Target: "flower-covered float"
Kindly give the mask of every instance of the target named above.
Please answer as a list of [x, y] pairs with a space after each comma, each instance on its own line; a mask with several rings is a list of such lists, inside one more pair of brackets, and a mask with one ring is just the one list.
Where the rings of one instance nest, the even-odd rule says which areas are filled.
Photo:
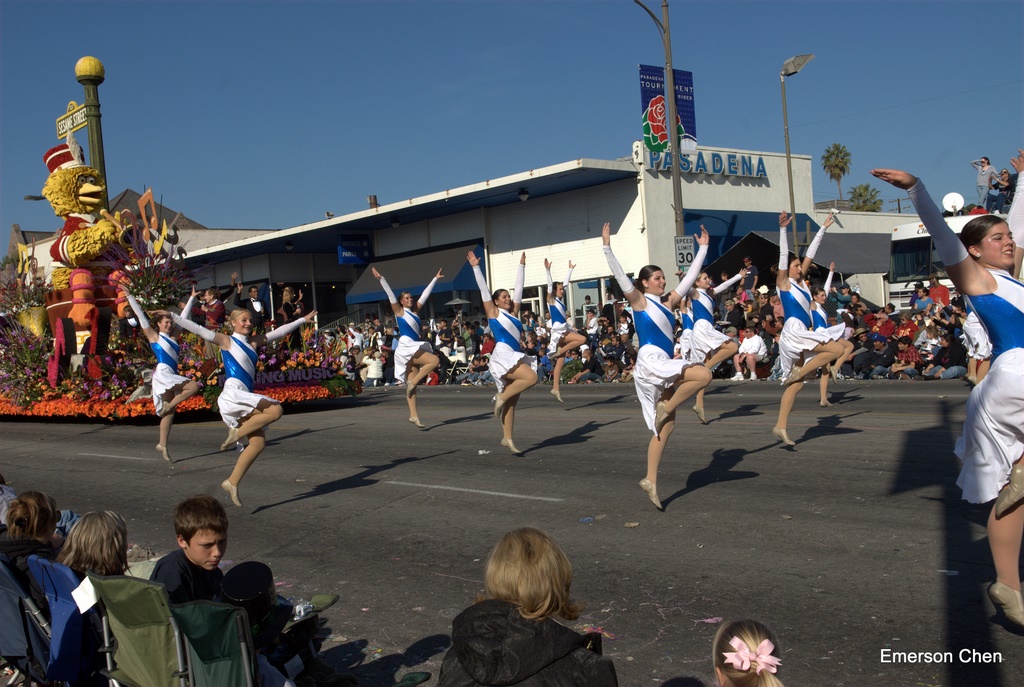
[[[156, 362], [143, 332], [129, 324], [122, 287], [128, 287], [146, 310], [181, 310], [196, 280], [181, 260], [183, 253], [170, 239], [166, 222], [158, 229], [156, 217], [146, 217], [152, 206], [152, 193], [147, 191], [140, 203], [140, 221], [129, 210], [112, 215], [103, 211], [103, 249], [88, 251], [88, 269], [58, 270], [61, 281], [56, 289], [34, 277], [36, 270], [28, 247], [20, 247], [18, 265], [7, 265], [0, 287], [0, 417], [70, 417], [118, 419], [155, 415], [148, 381]], [[297, 342], [292, 337], [265, 346], [256, 364], [256, 391], [288, 404], [358, 394], [361, 387], [345, 377], [343, 368], [344, 340], [327, 338], [311, 327], [304, 327]], [[202, 391], [178, 406], [177, 414], [215, 409], [224, 375], [221, 357], [206, 359], [204, 341], [187, 332], [181, 339], [178, 373], [199, 383]], [[75, 162], [64, 170], [82, 172], [80, 154], [61, 149], [59, 153]], [[75, 223], [75, 239], [89, 235], [95, 225]], [[89, 191], [95, 175], [89, 175], [76, 187]], [[61, 230], [60, 242], [68, 233], [68, 224]]]

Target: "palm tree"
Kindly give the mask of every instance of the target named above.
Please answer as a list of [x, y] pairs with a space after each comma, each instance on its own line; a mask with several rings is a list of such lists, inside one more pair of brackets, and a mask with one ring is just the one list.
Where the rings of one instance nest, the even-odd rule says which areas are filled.
[[822, 158], [822, 167], [831, 180], [836, 182], [839, 189], [839, 199], [842, 200], [843, 196], [841, 186], [841, 179], [851, 170], [851, 156], [848, 150], [842, 144], [834, 143], [826, 149]]
[[883, 206], [883, 200], [878, 197], [879, 191], [868, 184], [862, 184], [853, 187], [850, 191], [850, 205], [852, 211], [867, 212], [880, 212]]

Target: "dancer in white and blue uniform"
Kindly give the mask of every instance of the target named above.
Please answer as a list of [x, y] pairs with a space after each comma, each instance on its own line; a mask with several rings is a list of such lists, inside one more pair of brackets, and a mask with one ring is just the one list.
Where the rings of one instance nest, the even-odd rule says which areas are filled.
[[829, 326], [824, 305], [829, 294], [836, 264], [832, 261], [824, 286], [811, 287], [812, 299], [812, 326], [815, 331], [823, 332], [841, 345], [844, 350], [843, 354], [829, 366], [827, 375], [823, 369], [819, 382], [820, 399], [818, 404], [822, 407], [828, 407], [832, 406], [827, 397], [827, 387], [830, 376], [834, 382], [838, 377], [838, 370], [855, 348], [845, 336], [846, 328], [844, 323]]
[[688, 298], [684, 297], [680, 303], [680, 309], [681, 331], [676, 343], [676, 348], [680, 358], [687, 361], [691, 361], [693, 326], [693, 317]]
[[441, 269], [426, 287], [418, 299], [414, 300], [411, 292], [403, 291], [397, 298], [386, 280], [375, 268], [371, 268], [373, 276], [378, 279], [388, 297], [395, 315], [399, 331], [398, 345], [394, 352], [394, 377], [406, 384], [406, 396], [410, 414], [409, 421], [420, 428], [424, 427], [418, 416], [416, 397], [416, 391], [419, 385], [439, 364], [439, 359], [433, 352], [429, 342], [421, 340], [421, 323], [419, 312], [428, 300], [435, 285], [443, 276]]
[[587, 337], [576, 331], [568, 318], [565, 304], [566, 292], [571, 282], [571, 275], [575, 265], [569, 260], [569, 267], [564, 280], [561, 284], [555, 285], [552, 278], [550, 261], [545, 259], [548, 292], [547, 301], [551, 325], [549, 347], [549, 358], [554, 361], [552, 377], [553, 383], [551, 393], [561, 404], [560, 387], [560, 377], [567, 353], [587, 342]]
[[472, 267], [480, 291], [484, 309], [489, 321], [489, 326], [496, 343], [490, 355], [488, 367], [497, 387], [494, 410], [495, 417], [501, 421], [503, 432], [501, 444], [515, 454], [522, 453], [513, 442], [515, 408], [522, 393], [536, 384], [538, 380], [536, 370], [537, 358], [526, 354], [522, 349], [523, 323], [518, 319], [525, 280], [525, 251], [521, 256], [513, 295], [503, 288], [491, 293], [480, 268], [480, 260], [471, 250], [467, 255], [467, 260]]
[[665, 273], [656, 265], [647, 265], [641, 269], [635, 281], [630, 281], [611, 250], [610, 241], [611, 229], [609, 223], [605, 223], [602, 230], [603, 250], [611, 270], [634, 313], [634, 321], [640, 345], [633, 373], [635, 387], [647, 426], [653, 433], [647, 452], [647, 474], [639, 484], [659, 511], [663, 508], [657, 493], [658, 471], [666, 443], [674, 429], [677, 407], [709, 384], [711, 372], [701, 364], [673, 357], [674, 316], [672, 312], [693, 285], [707, 253], [709, 238], [704, 226], [696, 239], [699, 248], [691, 268], [675, 290], [666, 293]]
[[[155, 448], [165, 460], [172, 461], [168, 451], [169, 433], [174, 420], [175, 407], [198, 392], [199, 386], [196, 382], [178, 374], [178, 362], [180, 346], [177, 340], [181, 330], [168, 315], [154, 315], [153, 321], [148, 320], [145, 312], [130, 291], [132, 285], [126, 284], [124, 290], [128, 301], [157, 359], [157, 364], [152, 374], [151, 384], [153, 401], [156, 414], [159, 419], [159, 441]], [[191, 296], [182, 312], [185, 317], [190, 311], [198, 293], [193, 286]]]
[[218, 406], [223, 420], [229, 429], [228, 437], [221, 445], [221, 451], [227, 450], [248, 436], [248, 442], [239, 455], [231, 475], [221, 483], [221, 488], [228, 493], [236, 506], [243, 507], [238, 491], [240, 481], [265, 447], [265, 428], [282, 417], [283, 413], [280, 403], [274, 399], [254, 393], [257, 359], [256, 348], [268, 342], [285, 338], [305, 324], [313, 321], [317, 311], [311, 312], [268, 333], [252, 336], [252, 316], [248, 310], [240, 308], [232, 311], [228, 319], [234, 331], [229, 335], [207, 329], [175, 314], [171, 315], [176, 325], [197, 335], [220, 348], [226, 373], [224, 387], [218, 399]]
[[784, 443], [790, 446], [796, 446], [787, 433], [788, 418], [805, 376], [836, 361], [844, 353], [844, 348], [838, 343], [835, 333], [824, 330], [814, 330], [811, 314], [812, 295], [803, 282], [827, 229], [833, 222], [832, 214], [816, 233], [802, 261], [799, 257], [790, 257], [787, 238], [787, 230], [790, 220], [788, 213], [782, 212], [779, 218], [779, 238], [780, 254], [777, 278], [777, 290], [784, 309], [784, 323], [779, 342], [779, 356], [785, 388], [782, 396], [778, 418], [772, 433]]
[[[1024, 527], [1024, 382], [1024, 284], [1019, 280], [1024, 250], [1014, 242], [1013, 231], [1024, 231], [1024, 183], [1018, 175], [1016, 196], [1005, 221], [996, 215], [979, 216], [965, 225], [958, 237], [948, 226], [923, 185], [916, 177], [900, 170], [874, 169], [871, 174], [907, 191], [952, 281], [985, 326], [992, 344], [992, 361], [988, 375], [972, 390], [968, 398], [963, 432], [954, 449], [964, 465], [957, 481], [963, 492], [963, 498], [975, 504], [996, 500], [987, 522], [988, 539], [996, 571], [996, 581], [988, 588], [989, 597], [1011, 622], [1024, 628], [1024, 615], [1019, 564]], [[1018, 173], [1024, 172], [1024, 149], [1010, 161]]]
[[967, 380], [976, 386], [986, 376], [991, 364], [992, 345], [984, 325], [970, 304], [969, 299], [965, 299], [965, 307], [967, 315], [963, 322], [961, 339], [967, 351], [969, 358]]
[[[713, 289], [713, 295], [708, 293], [708, 289], [712, 289], [712, 281], [707, 272], [700, 272], [689, 295], [690, 309], [692, 313], [693, 327], [691, 342], [690, 359], [704, 365], [710, 371], [722, 362], [731, 358], [738, 350], [738, 344], [730, 337], [715, 328], [715, 302], [713, 296], [726, 291], [746, 275], [746, 270], [741, 269], [739, 273]], [[704, 408], [704, 388], [696, 394], [694, 410], [703, 425], [707, 423]]]

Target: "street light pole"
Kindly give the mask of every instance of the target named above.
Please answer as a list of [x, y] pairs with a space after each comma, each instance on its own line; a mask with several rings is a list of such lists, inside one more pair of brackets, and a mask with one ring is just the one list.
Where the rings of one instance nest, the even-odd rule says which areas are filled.
[[669, 132], [668, 154], [671, 162], [670, 171], [673, 190], [673, 203], [675, 236], [684, 236], [683, 210], [679, 161], [678, 117], [676, 104], [669, 18], [668, 0], [662, 0], [662, 20], [658, 19], [650, 9], [640, 0], [633, 1], [645, 10], [655, 23], [661, 35], [666, 62], [665, 72], [666, 84], [666, 98], [668, 102], [668, 117], [667, 128]]
[[791, 58], [785, 62], [780, 73], [780, 79], [782, 98], [782, 105], [784, 124], [785, 144], [791, 221], [793, 232], [793, 250], [797, 253], [799, 248], [795, 209], [795, 202], [789, 132], [785, 82], [786, 77], [791, 76], [799, 72], [814, 56], [813, 54], [803, 54]]
[[[89, 159], [90, 165], [98, 171], [103, 179], [105, 189], [109, 190], [109, 184], [105, 171], [105, 164], [101, 124], [100, 104], [98, 94], [98, 87], [105, 79], [105, 70], [101, 62], [96, 58], [87, 56], [80, 59], [76, 64], [75, 69], [76, 78], [84, 87], [85, 103], [85, 114], [88, 125]], [[108, 198], [103, 198], [104, 209], [107, 205]]]

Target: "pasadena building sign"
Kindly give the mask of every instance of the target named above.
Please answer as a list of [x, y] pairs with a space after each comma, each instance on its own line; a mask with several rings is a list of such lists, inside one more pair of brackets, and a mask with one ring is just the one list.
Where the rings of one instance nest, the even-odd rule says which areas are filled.
[[[698, 151], [680, 154], [679, 165], [680, 172], [698, 175], [717, 175], [762, 178], [769, 177], [762, 156], [746, 155], [741, 154]], [[643, 156], [642, 162], [646, 168], [657, 171], [663, 171], [671, 169], [672, 157], [668, 152], [651, 152], [640, 146], [634, 148], [634, 158], [638, 153]]]

